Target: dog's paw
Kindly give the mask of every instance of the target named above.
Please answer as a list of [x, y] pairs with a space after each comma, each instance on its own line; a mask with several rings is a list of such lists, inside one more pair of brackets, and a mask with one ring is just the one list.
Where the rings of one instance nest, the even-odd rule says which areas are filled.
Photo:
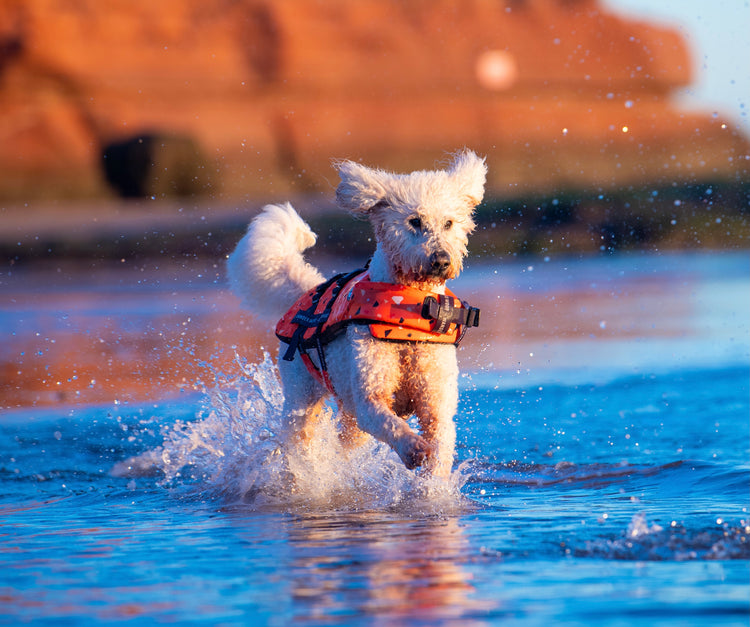
[[416, 434], [412, 434], [408, 441], [403, 447], [399, 449], [398, 453], [404, 464], [408, 469], [412, 470], [425, 465], [430, 458], [434, 455], [435, 451], [434, 446], [429, 443], [426, 439]]

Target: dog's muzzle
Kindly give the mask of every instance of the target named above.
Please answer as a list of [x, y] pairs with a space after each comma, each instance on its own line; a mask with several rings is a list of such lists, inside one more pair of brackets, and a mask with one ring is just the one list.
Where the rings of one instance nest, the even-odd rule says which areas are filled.
[[429, 266], [428, 270], [430, 276], [442, 278], [446, 277], [449, 271], [451, 263], [450, 255], [446, 252], [441, 250], [433, 253], [432, 254], [429, 259]]

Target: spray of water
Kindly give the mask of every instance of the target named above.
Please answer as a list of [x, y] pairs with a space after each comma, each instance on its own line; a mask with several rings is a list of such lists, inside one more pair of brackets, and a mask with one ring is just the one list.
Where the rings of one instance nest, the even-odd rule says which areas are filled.
[[193, 421], [178, 421], [162, 428], [163, 444], [158, 448], [120, 463], [113, 468], [113, 475], [134, 476], [156, 473], [163, 475], [161, 485], [175, 489], [187, 488], [212, 497], [219, 497], [227, 503], [261, 509], [306, 510], [313, 509], [400, 509], [417, 510], [421, 514], [440, 514], [466, 507], [466, 502], [459, 491], [466, 478], [459, 467], [448, 480], [425, 476], [407, 470], [390, 448], [370, 438], [358, 448], [348, 450], [341, 445], [338, 433], [337, 410], [332, 402], [316, 428], [315, 435], [305, 448], [290, 446], [281, 439], [283, 397], [276, 366], [266, 353], [259, 364], [247, 364], [239, 355], [236, 360], [237, 371], [231, 375], [214, 371], [214, 383], [207, 390], [201, 417]]
[[697, 531], [687, 529], [673, 522], [670, 527], [665, 528], [655, 523], [649, 525], [645, 512], [639, 512], [633, 516], [626, 530], [619, 537], [587, 540], [584, 545], [575, 549], [574, 553], [580, 557], [592, 557], [608, 559], [627, 560], [681, 561], [701, 559], [706, 560], [749, 559], [750, 549], [746, 540], [750, 528], [744, 520], [737, 527], [718, 519], [716, 527]]

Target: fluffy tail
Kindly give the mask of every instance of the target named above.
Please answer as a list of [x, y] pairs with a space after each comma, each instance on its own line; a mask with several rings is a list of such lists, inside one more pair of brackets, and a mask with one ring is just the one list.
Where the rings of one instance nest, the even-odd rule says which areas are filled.
[[247, 232], [228, 259], [227, 264], [228, 278], [233, 291], [241, 298], [243, 306], [259, 317], [272, 321], [279, 319], [301, 295], [325, 280], [318, 270], [304, 260], [302, 252], [315, 244], [316, 236], [288, 202], [282, 205], [267, 205], [263, 210], [250, 224]]

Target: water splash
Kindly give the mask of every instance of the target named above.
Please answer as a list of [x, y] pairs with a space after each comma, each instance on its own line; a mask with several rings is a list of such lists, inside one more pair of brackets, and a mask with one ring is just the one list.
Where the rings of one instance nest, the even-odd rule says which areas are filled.
[[601, 538], [587, 541], [584, 546], [574, 550], [577, 556], [620, 560], [665, 561], [750, 559], [750, 528], [747, 521], [742, 520], [738, 526], [733, 526], [723, 521], [717, 521], [717, 526], [710, 529], [690, 530], [674, 523], [665, 528], [655, 523], [649, 524], [645, 513], [639, 512], [633, 516], [626, 530], [618, 537], [610, 539]]
[[338, 437], [337, 410], [334, 404], [327, 406], [310, 443], [304, 449], [286, 446], [281, 437], [283, 398], [277, 368], [267, 352], [259, 364], [249, 364], [237, 356], [237, 374], [214, 373], [215, 382], [206, 392], [203, 410], [196, 421], [179, 420], [162, 428], [163, 445], [115, 465], [111, 474], [130, 477], [161, 473], [160, 485], [179, 490], [189, 490], [202, 496], [219, 497], [226, 503], [260, 509], [278, 509], [294, 511], [314, 509], [387, 509], [417, 511], [421, 514], [441, 514], [469, 506], [459, 491], [466, 479], [459, 467], [448, 480], [425, 476], [407, 470], [389, 447], [372, 439], [355, 449], [347, 450]]

